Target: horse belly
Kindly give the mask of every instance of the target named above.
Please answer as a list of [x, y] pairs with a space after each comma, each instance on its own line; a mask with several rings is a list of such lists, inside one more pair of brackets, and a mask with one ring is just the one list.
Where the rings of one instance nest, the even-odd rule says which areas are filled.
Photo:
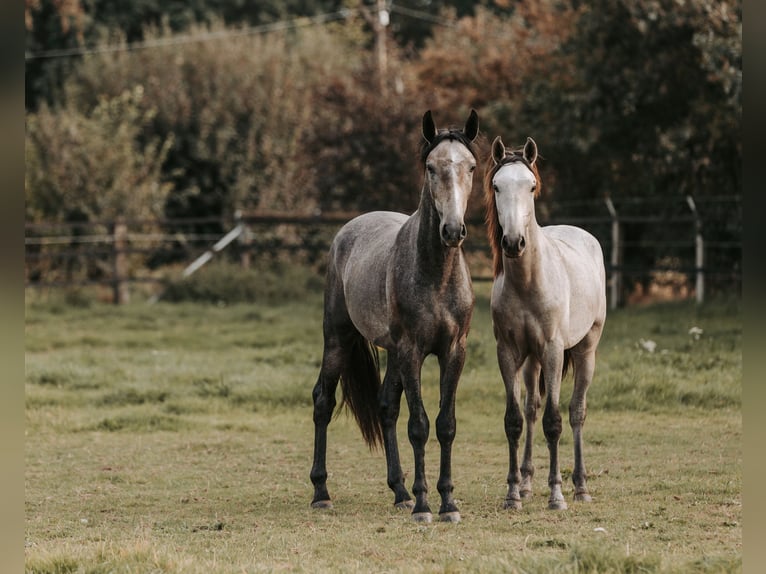
[[605, 313], [606, 292], [604, 260], [600, 244], [594, 236], [582, 228], [566, 225], [554, 225], [543, 228], [546, 237], [552, 240], [556, 246], [561, 260], [561, 268], [565, 270], [569, 293], [570, 323], [573, 331], [589, 331], [595, 317], [603, 319]]
[[389, 330], [389, 314], [386, 292], [386, 274], [396, 235], [407, 215], [391, 212], [372, 212], [356, 218], [347, 224], [339, 235], [339, 240], [346, 243], [342, 265], [341, 275], [345, 301], [349, 316], [357, 329], [365, 338], [378, 345], [387, 347], [390, 339]]

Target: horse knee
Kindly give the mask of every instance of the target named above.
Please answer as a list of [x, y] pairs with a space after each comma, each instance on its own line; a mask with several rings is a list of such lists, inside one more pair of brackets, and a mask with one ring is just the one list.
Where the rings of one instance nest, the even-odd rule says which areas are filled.
[[408, 424], [408, 436], [412, 445], [415, 446], [424, 446], [428, 440], [429, 434], [429, 421], [426, 415], [424, 413], [419, 416], [415, 414], [411, 414]]
[[584, 402], [581, 404], [576, 404], [572, 401], [569, 407], [569, 418], [570, 426], [575, 427], [583, 425], [586, 419], [587, 413], [587, 408]]
[[505, 414], [504, 423], [506, 435], [509, 440], [518, 441], [521, 435], [523, 428], [523, 421], [520, 410], [517, 408], [515, 409], [508, 409]]
[[562, 432], [562, 418], [558, 409], [546, 409], [543, 418], [543, 428], [546, 439], [550, 442], [557, 442]]
[[526, 421], [533, 426], [537, 419], [537, 415], [539, 406], [539, 404], [535, 405], [527, 405], [524, 412]]
[[436, 422], [436, 427], [437, 437], [441, 445], [442, 444], [449, 444], [453, 442], [456, 434], [456, 422], [453, 415], [451, 420], [447, 417], [438, 416]]

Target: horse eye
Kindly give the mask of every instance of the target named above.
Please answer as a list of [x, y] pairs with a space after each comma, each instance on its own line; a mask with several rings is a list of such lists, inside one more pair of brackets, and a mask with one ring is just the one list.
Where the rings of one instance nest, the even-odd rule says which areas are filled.
[[471, 165], [469, 169], [470, 172], [473, 173], [475, 171], [476, 167], [475, 165]]
[[497, 185], [495, 184], [493, 184], [493, 188], [495, 193], [499, 193], [499, 190]]
[[427, 170], [429, 174], [433, 175], [437, 172], [436, 171], [433, 165], [427, 165]]

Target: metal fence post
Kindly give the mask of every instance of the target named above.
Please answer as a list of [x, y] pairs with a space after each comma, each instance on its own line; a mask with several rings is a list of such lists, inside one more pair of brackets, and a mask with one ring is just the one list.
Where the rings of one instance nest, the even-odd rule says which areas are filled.
[[605, 202], [611, 218], [611, 237], [612, 241], [610, 258], [611, 272], [608, 282], [610, 293], [609, 304], [611, 309], [616, 309], [620, 304], [620, 297], [622, 285], [621, 256], [621, 240], [620, 225], [617, 213], [611, 198], [607, 196]]
[[704, 276], [704, 240], [702, 234], [702, 222], [693, 199], [691, 195], [687, 195], [686, 200], [694, 217], [695, 231], [695, 275], [696, 273], [695, 290], [696, 301], [699, 305], [704, 302], [704, 289], [705, 285]]
[[127, 226], [125, 222], [122, 218], [118, 218], [114, 223], [113, 234], [114, 264], [113, 287], [113, 302], [119, 305], [129, 303], [128, 269], [127, 244]]

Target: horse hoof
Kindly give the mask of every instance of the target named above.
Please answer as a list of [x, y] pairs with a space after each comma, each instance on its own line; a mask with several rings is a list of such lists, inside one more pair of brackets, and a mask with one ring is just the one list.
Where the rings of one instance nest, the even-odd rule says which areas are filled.
[[579, 493], [575, 494], [574, 499], [577, 502], [583, 502], [588, 503], [592, 502], [592, 497], [587, 493]]
[[563, 500], [550, 500], [548, 506], [549, 510], [565, 510], [568, 508], [567, 503]]
[[333, 508], [333, 504], [331, 500], [321, 500], [319, 501], [315, 501], [311, 503], [311, 507], [315, 509], [331, 509]]
[[522, 510], [522, 501], [517, 499], [505, 499], [503, 506], [504, 509], [517, 510]]
[[412, 500], [406, 500], [395, 503], [395, 508], [401, 510], [410, 510], [414, 508], [414, 501]]
[[412, 514], [412, 518], [415, 522], [422, 523], [432, 523], [432, 512], [418, 512]]
[[442, 522], [456, 523], [460, 522], [461, 518], [459, 511], [452, 511], [450, 512], [446, 512], [439, 514], [439, 520]]

